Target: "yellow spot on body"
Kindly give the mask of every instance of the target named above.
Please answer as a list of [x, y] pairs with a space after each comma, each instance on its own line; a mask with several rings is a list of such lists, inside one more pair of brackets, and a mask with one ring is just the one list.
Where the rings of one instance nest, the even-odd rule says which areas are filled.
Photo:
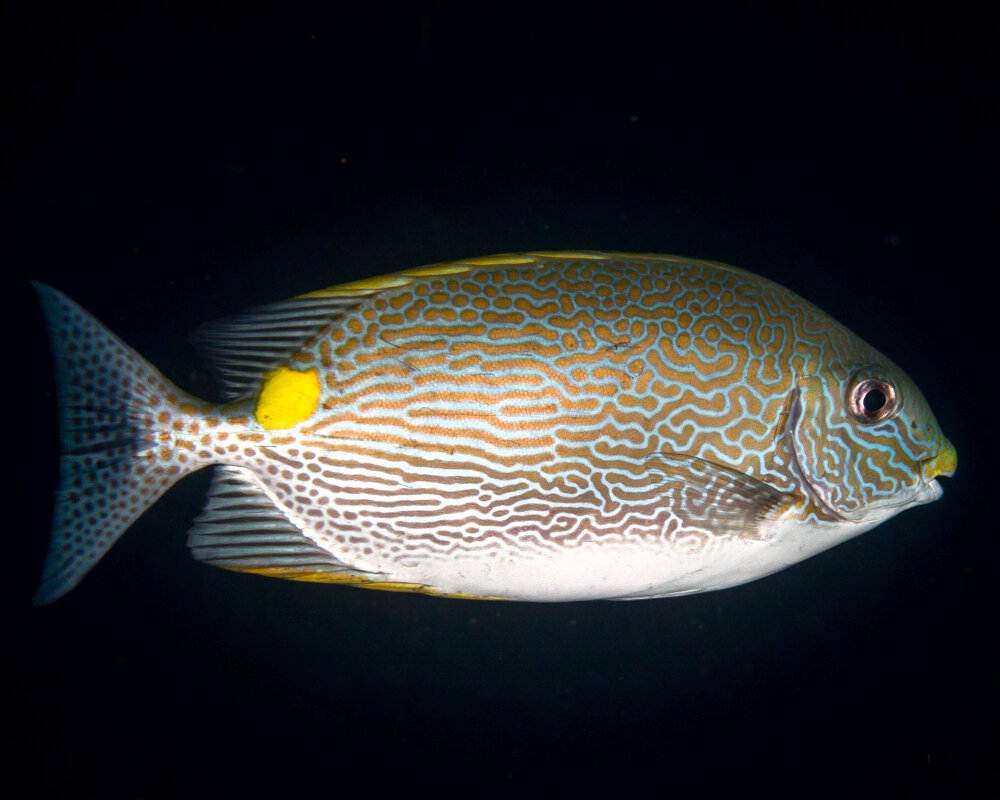
[[265, 374], [262, 388], [255, 409], [255, 419], [264, 428], [270, 430], [287, 429], [311, 417], [318, 407], [321, 388], [317, 369], [298, 371], [283, 366]]

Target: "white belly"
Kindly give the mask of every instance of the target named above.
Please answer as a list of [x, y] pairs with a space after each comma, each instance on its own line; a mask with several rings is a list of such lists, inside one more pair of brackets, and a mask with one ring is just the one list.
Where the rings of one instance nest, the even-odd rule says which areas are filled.
[[695, 549], [687, 542], [630, 543], [626, 542], [591, 542], [546, 553], [492, 552], [489, 556], [467, 553], [391, 569], [387, 575], [391, 580], [428, 586], [439, 592], [532, 601], [565, 601], [595, 599], [636, 599], [708, 591], [742, 584], [773, 573], [867, 531], [886, 518], [862, 523], [818, 524], [789, 519], [778, 522], [767, 540], [712, 537]]

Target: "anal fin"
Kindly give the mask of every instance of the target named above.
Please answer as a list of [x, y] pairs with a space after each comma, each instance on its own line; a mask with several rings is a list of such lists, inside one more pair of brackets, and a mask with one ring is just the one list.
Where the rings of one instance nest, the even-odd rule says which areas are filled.
[[196, 559], [223, 568], [303, 580], [330, 580], [336, 583], [338, 575], [366, 575], [340, 561], [310, 540], [284, 516], [260, 487], [250, 472], [239, 467], [221, 466], [217, 468], [202, 511], [188, 535], [188, 545]]

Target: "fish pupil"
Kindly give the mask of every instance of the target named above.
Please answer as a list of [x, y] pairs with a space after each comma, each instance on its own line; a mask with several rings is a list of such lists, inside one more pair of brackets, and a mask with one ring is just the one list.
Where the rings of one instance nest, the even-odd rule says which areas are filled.
[[870, 417], [875, 417], [884, 407], [888, 400], [886, 394], [880, 389], [876, 387], [872, 387], [864, 396], [862, 400], [862, 404], [865, 414]]

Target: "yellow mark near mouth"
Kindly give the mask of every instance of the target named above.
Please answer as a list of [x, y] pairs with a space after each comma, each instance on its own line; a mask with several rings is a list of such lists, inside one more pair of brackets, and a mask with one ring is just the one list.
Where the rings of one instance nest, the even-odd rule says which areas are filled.
[[923, 475], [926, 480], [930, 480], [939, 476], [943, 476], [948, 477], [952, 475], [957, 467], [957, 453], [953, 444], [946, 440], [946, 446], [935, 456], [924, 461], [922, 465]]
[[287, 429], [311, 417], [318, 406], [321, 388], [318, 372], [314, 369], [299, 371], [283, 366], [266, 373], [254, 413], [257, 422], [266, 429], [271, 430]]

